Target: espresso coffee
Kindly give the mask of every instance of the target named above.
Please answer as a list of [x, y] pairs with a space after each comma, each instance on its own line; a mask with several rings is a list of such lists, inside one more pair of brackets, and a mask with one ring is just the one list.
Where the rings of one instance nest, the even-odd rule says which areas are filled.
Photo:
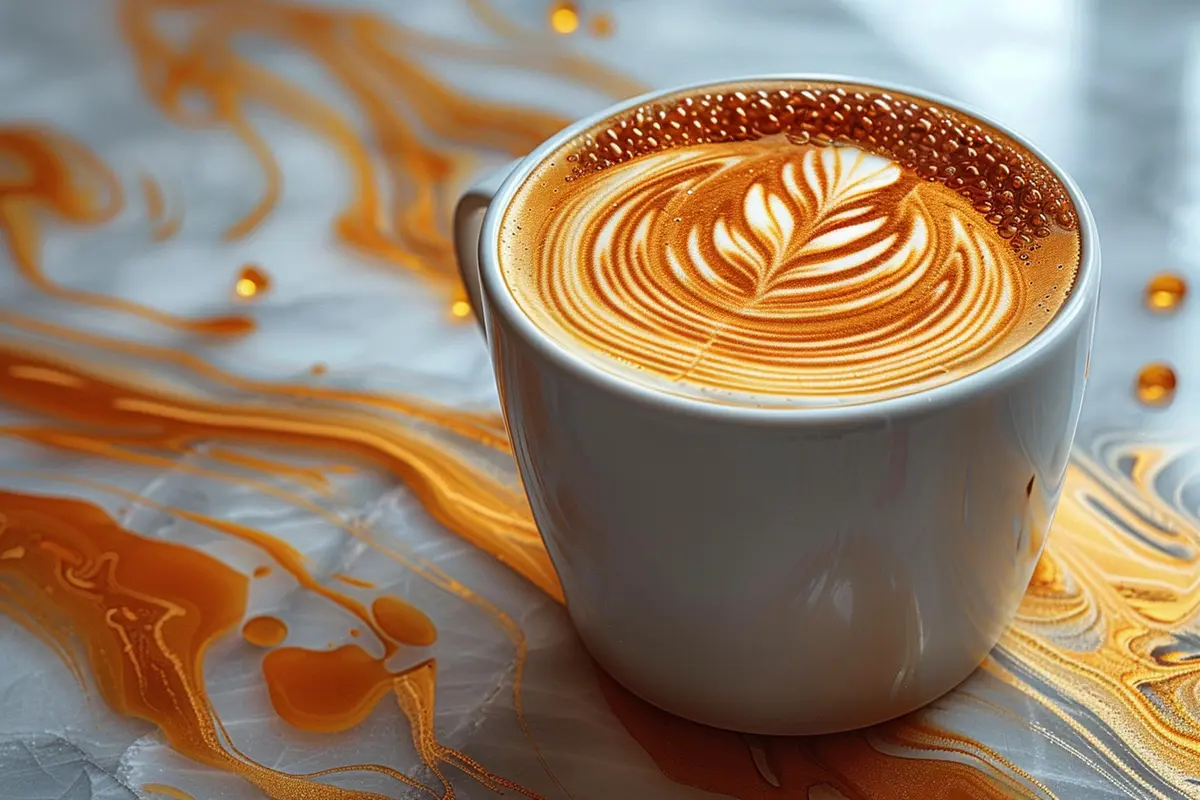
[[548, 156], [522, 185], [502, 221], [499, 260], [508, 288], [528, 318], [560, 344], [604, 368], [658, 389], [720, 402], [760, 405], [861, 403], [931, 388], [981, 370], [1027, 343], [1050, 322], [1069, 294], [1081, 259], [1077, 213], [1064, 186], [1033, 154], [1007, 136], [960, 112], [870, 86], [758, 82], [663, 98], [603, 122]]

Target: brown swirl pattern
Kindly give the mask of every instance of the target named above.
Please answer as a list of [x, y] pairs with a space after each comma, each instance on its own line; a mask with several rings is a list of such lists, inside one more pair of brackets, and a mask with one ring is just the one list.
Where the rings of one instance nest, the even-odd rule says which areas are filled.
[[1033, 335], [1045, 322], [1019, 326], [1028, 295], [1018, 256], [961, 196], [884, 158], [850, 146], [800, 145], [773, 139], [677, 148], [650, 154], [583, 177], [565, 186], [545, 215], [526, 269], [507, 269], [509, 283], [523, 308], [541, 328], [693, 393], [725, 392], [816, 400], [893, 394], [946, 382], [995, 361]]

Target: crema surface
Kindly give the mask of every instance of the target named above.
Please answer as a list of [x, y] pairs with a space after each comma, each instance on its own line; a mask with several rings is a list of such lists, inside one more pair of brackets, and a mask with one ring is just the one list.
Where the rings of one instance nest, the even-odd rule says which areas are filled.
[[[571, 168], [558, 178], [555, 161], [527, 181], [504, 221], [501, 260], [507, 284], [524, 312], [541, 330], [600, 366], [661, 389], [726, 402], [759, 404], [863, 402], [942, 384], [983, 368], [1025, 344], [1045, 326], [1068, 295], [1078, 263], [1078, 238], [1059, 200], [1055, 217], [1026, 215], [1018, 226], [1003, 210], [1022, 201], [986, 204], [873, 142], [772, 132], [752, 137], [677, 143], [581, 169], [578, 154], [600, 145], [593, 136], [564, 157]], [[1032, 178], [1046, 179], [1044, 169], [1017, 182], [1028, 193]], [[1029, 199], [1045, 202], [1055, 185]]]

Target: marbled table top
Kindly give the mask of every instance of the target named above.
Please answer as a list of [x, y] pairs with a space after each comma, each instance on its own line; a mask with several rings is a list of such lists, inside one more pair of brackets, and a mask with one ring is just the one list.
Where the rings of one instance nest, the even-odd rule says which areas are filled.
[[[1038, 0], [977, 5], [949, 0], [596, 0], [582, 3], [580, 29], [556, 35], [542, 0], [241, 4], [247, 18], [213, 9], [231, 4], [148, 0], [0, 0], [0, 341], [0, 575], [0, 798], [39, 799], [488, 796], [493, 789], [550, 798], [1200, 797], [1200, 455], [1200, 314], [1194, 296], [1166, 315], [1147, 308], [1144, 286], [1165, 271], [1200, 284], [1200, 6], [1184, 0]], [[1104, 249], [1104, 287], [1080, 441], [1047, 557], [1011, 631], [977, 675], [927, 710], [871, 731], [809, 740], [770, 740], [709, 731], [651, 711], [596, 672], [554, 598], [454, 532], [486, 530], [457, 505], [453, 463], [465, 463], [496, 509], [516, 496], [513, 467], [496, 432], [493, 380], [478, 330], [454, 314], [455, 288], [444, 276], [444, 218], [393, 223], [431, 232], [427, 250], [346, 233], [372, 180], [385, 211], [404, 208], [429, 167], [439, 216], [463, 179], [503, 159], [483, 99], [547, 112], [527, 131], [511, 125], [510, 149], [633, 88], [783, 71], [837, 73], [916, 86], [962, 100], [1029, 136], [1076, 178], [1093, 207]], [[237, 635], [240, 616], [270, 615], [286, 621], [288, 647], [380, 650], [363, 609], [382, 596], [404, 597], [437, 625], [437, 643], [400, 645], [387, 666], [397, 672], [436, 661], [436, 698], [414, 679], [345, 730], [320, 732], [282, 720], [263, 676], [264, 652]], [[3, 535], [32, 544], [71, 539], [88, 507], [30, 502], [35, 495], [86, 500], [104, 509], [114, 538], [125, 530], [208, 554], [206, 585], [166, 587], [153, 606], [166, 616], [222, 627], [199, 653], [204, 669], [167, 656], [200, 640], [128, 633], [118, 617], [133, 605], [106, 606], [96, 580], [144, 600], [99, 551], [55, 562], [74, 607], [4, 568], [27, 554]], [[123, 187], [123, 202], [104, 209], [102, 181], [69, 186], [77, 205], [28, 204], [17, 191], [32, 143], [84, 143]], [[445, 124], [480, 130], [448, 145], [414, 102], [428, 73], [462, 90], [469, 116]], [[1147, 407], [1133, 390], [1140, 368], [1168, 364], [1178, 377], [1173, 402]], [[153, 18], [167, 41], [193, 47], [170, 74], [154, 48], [133, 46], [137, 19]], [[414, 146], [396, 131], [419, 117], [433, 151], [453, 153], [454, 182], [439, 178], [437, 159], [404, 161]], [[291, 112], [294, 86], [349, 121], [350, 138]], [[263, 200], [269, 161], [282, 179], [274, 206], [251, 231], [232, 230]], [[215, 597], [221, 580], [247, 594], [221, 613], [163, 597]], [[253, 263], [271, 282], [251, 299], [236, 295], [239, 270]], [[357, 25], [385, 33], [380, 50], [344, 44]], [[217, 317], [254, 323], [234, 334], [186, 322]], [[400, 116], [381, 122], [357, 86]], [[71, 638], [84, 617], [110, 632]], [[330, 66], [380, 71], [357, 83]], [[186, 89], [177, 101], [155, 93], [173, 81]], [[166, 576], [174, 549], [153, 556]], [[236, 62], [233, 80], [207, 79]]]

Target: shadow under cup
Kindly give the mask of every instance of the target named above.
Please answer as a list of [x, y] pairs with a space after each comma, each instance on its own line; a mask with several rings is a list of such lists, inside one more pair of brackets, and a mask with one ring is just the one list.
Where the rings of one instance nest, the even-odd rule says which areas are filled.
[[[500, 262], [504, 216], [528, 178], [564, 145], [607, 122], [669, 97], [716, 90], [702, 85], [635, 99], [567, 128], [525, 159], [467, 193], [456, 210], [455, 232], [460, 268], [490, 346], [505, 419], [532, 512], [562, 583], [570, 616], [595, 659], [630, 691], [671, 712], [714, 726], [767, 734], [816, 734], [864, 726], [906, 713], [948, 691], [972, 672], [994, 645], [1017, 606], [1043, 548], [1062, 484], [1083, 396], [1099, 283], [1099, 249], [1090, 212], [1074, 184], [1036, 149], [1001, 126], [948, 101], [911, 90], [871, 84], [975, 120], [1025, 149], [1065, 187], [1078, 218], [1080, 264], [1074, 286], [1049, 323], [1024, 345], [987, 367], [926, 390], [853, 405], [757, 407], [674, 394], [610, 369], [536, 325], [508, 288]], [[839, 84], [864, 87], [862, 81], [818, 76], [785, 76], [725, 82], [716, 86]]]

